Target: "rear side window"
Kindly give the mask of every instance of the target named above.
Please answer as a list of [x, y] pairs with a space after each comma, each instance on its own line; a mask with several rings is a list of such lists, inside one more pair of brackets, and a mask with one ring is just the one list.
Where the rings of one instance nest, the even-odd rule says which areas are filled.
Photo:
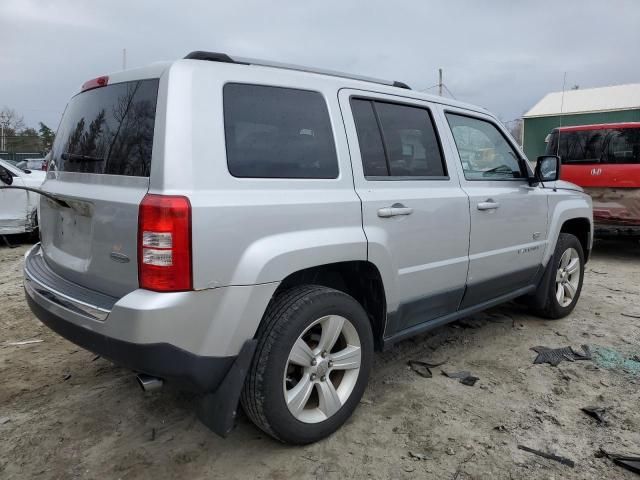
[[365, 99], [353, 98], [351, 102], [361, 153], [365, 177], [409, 177], [442, 178], [447, 176], [437, 135], [429, 110], [423, 108]]
[[317, 92], [277, 87], [242, 84], [227, 84], [224, 88], [224, 118], [228, 167], [231, 174], [236, 177], [255, 178], [308, 178], [329, 179], [338, 177], [338, 165], [335, 146], [327, 107], [323, 96]]
[[150, 169], [159, 79], [151, 79], [119, 83], [98, 88], [81, 93], [72, 98], [66, 109], [56, 136], [51, 157], [51, 168], [60, 171], [148, 177]]
[[365, 176], [389, 176], [386, 157], [381, 135], [371, 101], [359, 99], [351, 99], [351, 105], [356, 127]]

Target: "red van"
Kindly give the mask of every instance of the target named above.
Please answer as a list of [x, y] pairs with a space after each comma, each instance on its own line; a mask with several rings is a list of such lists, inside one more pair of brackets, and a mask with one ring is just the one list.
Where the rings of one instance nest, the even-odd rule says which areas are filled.
[[546, 154], [560, 155], [562, 164], [561, 179], [574, 183], [584, 188], [593, 198], [593, 210], [596, 234], [601, 236], [610, 235], [628, 235], [640, 237], [640, 122], [628, 122], [562, 127], [554, 129], [548, 139]]

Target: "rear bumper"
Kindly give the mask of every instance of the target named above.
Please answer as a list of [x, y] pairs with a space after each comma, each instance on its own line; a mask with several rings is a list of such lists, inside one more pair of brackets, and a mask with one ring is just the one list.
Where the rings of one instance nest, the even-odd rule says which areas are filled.
[[198, 356], [167, 343], [141, 344], [119, 340], [74, 324], [46, 307], [48, 301], [25, 282], [26, 297], [28, 305], [41, 322], [60, 335], [77, 345], [111, 360], [120, 366], [175, 382], [191, 390], [205, 392], [214, 391], [224, 378], [236, 357], [214, 357]]
[[270, 284], [242, 287], [228, 287], [188, 292], [160, 293], [143, 290], [136, 290], [118, 299], [84, 288], [61, 277], [49, 268], [40, 251], [41, 246], [37, 245], [25, 255], [24, 276], [25, 293], [30, 308], [43, 323], [72, 342], [128, 368], [174, 382], [192, 390], [210, 392], [218, 388], [246, 341], [252, 338], [268, 302], [278, 284]]
[[633, 238], [640, 237], [640, 224], [636, 225], [613, 224], [599, 223], [596, 222], [594, 229], [596, 237], [628, 237]]

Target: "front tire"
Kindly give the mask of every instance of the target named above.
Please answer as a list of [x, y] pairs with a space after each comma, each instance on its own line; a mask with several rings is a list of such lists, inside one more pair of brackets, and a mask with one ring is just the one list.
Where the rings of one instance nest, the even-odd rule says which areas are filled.
[[584, 255], [581, 243], [573, 234], [561, 233], [558, 239], [554, 253], [550, 261], [551, 275], [543, 305], [537, 312], [540, 316], [549, 319], [560, 319], [570, 314], [575, 307], [580, 296], [584, 277]]
[[319, 440], [338, 430], [356, 408], [366, 387], [373, 357], [373, 336], [367, 314], [357, 301], [343, 292], [321, 286], [310, 285], [293, 288], [276, 297], [268, 307], [257, 335], [258, 345], [242, 392], [241, 403], [247, 415], [259, 428], [280, 441], [295, 444], [308, 444]]

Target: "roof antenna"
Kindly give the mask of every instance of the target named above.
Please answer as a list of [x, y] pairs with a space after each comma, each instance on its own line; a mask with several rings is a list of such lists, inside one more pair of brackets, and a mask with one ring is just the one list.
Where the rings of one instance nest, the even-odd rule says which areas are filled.
[[562, 124], [563, 107], [564, 101], [565, 89], [567, 72], [565, 70], [563, 80], [563, 86], [562, 90], [561, 101], [559, 121], [558, 135], [557, 140], [556, 152], [556, 156], [559, 156], [560, 140]]

